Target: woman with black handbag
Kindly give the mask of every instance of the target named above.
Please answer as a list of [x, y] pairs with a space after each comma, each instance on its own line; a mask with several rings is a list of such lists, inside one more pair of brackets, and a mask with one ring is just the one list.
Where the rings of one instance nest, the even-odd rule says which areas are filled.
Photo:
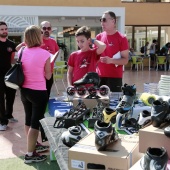
[[[27, 152], [25, 156], [24, 162], [27, 163], [38, 162], [43, 161], [48, 157], [45, 155], [39, 155], [36, 151], [36, 145], [39, 133], [40, 124], [39, 120], [43, 118], [48, 100], [48, 98], [46, 86], [46, 79], [50, 79], [51, 77], [50, 54], [49, 52], [41, 48], [40, 47], [42, 43], [41, 29], [37, 26], [33, 25], [28, 27], [27, 27], [24, 33], [24, 41], [26, 45], [25, 49], [23, 51], [22, 58], [21, 60], [25, 79], [23, 84], [21, 88], [21, 100], [24, 106], [25, 114], [25, 130], [27, 138]], [[22, 52], [20, 50], [18, 53]]]

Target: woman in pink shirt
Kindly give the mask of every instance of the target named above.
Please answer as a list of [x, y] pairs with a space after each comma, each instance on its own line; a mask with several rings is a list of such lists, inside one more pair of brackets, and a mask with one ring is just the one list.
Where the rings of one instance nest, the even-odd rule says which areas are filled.
[[22, 59], [21, 58], [25, 79], [23, 86], [22, 84], [21, 93], [21, 99], [24, 106], [25, 114], [25, 129], [27, 137], [27, 152], [24, 159], [25, 163], [28, 163], [44, 161], [47, 157], [46, 155], [39, 155], [36, 151], [36, 144], [38, 137], [40, 125], [39, 120], [43, 118], [48, 100], [48, 98], [46, 86], [46, 79], [50, 79], [51, 77], [50, 54], [49, 52], [41, 48], [40, 47], [42, 43], [41, 29], [37, 26], [33, 25], [28, 27], [27, 27], [24, 34], [24, 42], [26, 45], [25, 49], [23, 50]]

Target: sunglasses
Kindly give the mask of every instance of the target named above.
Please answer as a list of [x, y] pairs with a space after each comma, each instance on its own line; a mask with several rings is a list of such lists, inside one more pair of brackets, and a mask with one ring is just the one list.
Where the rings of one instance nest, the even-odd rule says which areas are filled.
[[42, 28], [45, 32], [46, 30], [51, 31], [51, 27], [42, 27]]
[[108, 19], [109, 19], [113, 20], [113, 18], [107, 18], [107, 19], [105, 18], [100, 18], [100, 22], [107, 22]]

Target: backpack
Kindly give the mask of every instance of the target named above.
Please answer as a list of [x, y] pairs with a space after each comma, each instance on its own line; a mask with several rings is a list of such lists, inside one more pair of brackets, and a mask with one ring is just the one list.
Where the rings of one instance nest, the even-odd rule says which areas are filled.
[[142, 46], [140, 50], [141, 53], [144, 53], [144, 47], [146, 46]]

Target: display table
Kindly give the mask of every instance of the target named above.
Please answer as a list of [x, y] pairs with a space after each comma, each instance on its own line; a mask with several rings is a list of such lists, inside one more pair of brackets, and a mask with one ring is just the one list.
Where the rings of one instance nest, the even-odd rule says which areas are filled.
[[[68, 151], [69, 147], [68, 147], [62, 143], [61, 136], [64, 131], [67, 131], [67, 129], [63, 128], [53, 128], [53, 125], [56, 119], [55, 117], [47, 117], [42, 119], [41, 118], [40, 122], [48, 139], [50, 147], [54, 153], [55, 156], [58, 164], [60, 168], [60, 170], [68, 170]], [[82, 127], [82, 132], [81, 137], [85, 137], [87, 134], [87, 133]]]

